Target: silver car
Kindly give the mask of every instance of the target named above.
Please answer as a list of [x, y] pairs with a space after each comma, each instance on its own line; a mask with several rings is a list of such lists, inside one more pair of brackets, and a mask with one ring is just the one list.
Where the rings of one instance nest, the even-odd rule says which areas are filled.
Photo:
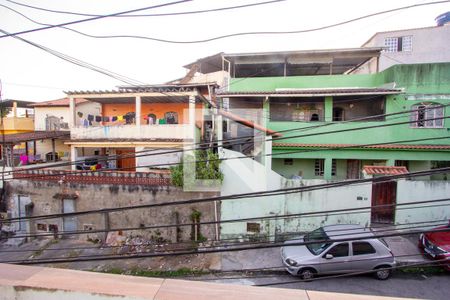
[[[391, 268], [395, 266], [395, 261], [392, 253], [385, 242], [381, 239], [375, 238], [372, 231], [359, 225], [344, 224], [342, 225], [332, 225], [319, 228], [297, 239], [285, 242], [285, 246], [281, 248], [282, 263], [286, 266], [286, 270], [293, 275], [297, 275], [306, 280], [311, 279], [317, 274], [329, 274], [362, 272], [374, 270], [374, 274], [377, 279], [384, 280], [388, 278], [391, 274]], [[304, 243], [304, 245], [293, 245]]]

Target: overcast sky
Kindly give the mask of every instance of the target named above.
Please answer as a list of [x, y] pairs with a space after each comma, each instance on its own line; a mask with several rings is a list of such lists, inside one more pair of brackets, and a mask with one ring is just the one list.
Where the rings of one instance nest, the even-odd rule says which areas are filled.
[[[201, 58], [220, 52], [247, 52], [346, 48], [359, 47], [376, 32], [419, 27], [435, 26], [435, 16], [450, 10], [449, 3], [425, 6], [390, 13], [318, 32], [298, 34], [243, 36], [196, 44], [174, 44], [138, 39], [119, 38], [115, 39], [97, 39], [83, 36], [61, 28], [55, 28], [21, 35], [21, 37], [89, 63], [148, 84], [158, 84], [184, 76], [186, 71], [182, 66]], [[311, 1], [288, 0], [254, 7], [192, 15], [124, 18], [107, 18], [69, 26], [74, 29], [93, 35], [138, 35], [177, 41], [199, 40], [232, 33], [256, 31], [287, 31], [307, 29], [331, 24], [373, 13], [403, 6], [432, 1], [382, 0], [375, 1], [365, 0], [317, 0]], [[11, 37], [0, 38], [0, 77], [3, 86], [2, 99], [15, 99], [35, 101], [45, 101], [64, 97], [63, 91], [86, 90], [110, 90], [124, 83], [101, 74], [71, 64]], [[107, 14], [165, 3], [172, 1], [76, 0], [13, 0], [18, 2], [49, 9], [95, 14]], [[190, 2], [144, 11], [139, 13], [162, 13], [200, 10], [267, 1], [263, 0], [195, 0]], [[51, 13], [23, 7], [5, 0], [0, 0], [0, 4], [15, 9], [30, 18], [42, 23], [57, 24], [82, 19], [89, 17]], [[0, 29], [10, 32], [15, 32], [42, 27], [0, 5]]]

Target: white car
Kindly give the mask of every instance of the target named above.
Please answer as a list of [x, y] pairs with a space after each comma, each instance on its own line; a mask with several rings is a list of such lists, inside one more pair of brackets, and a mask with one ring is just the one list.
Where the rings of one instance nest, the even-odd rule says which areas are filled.
[[344, 225], [332, 225], [319, 228], [297, 239], [287, 241], [281, 249], [281, 255], [283, 263], [290, 274], [298, 276], [305, 280], [312, 279], [315, 275], [322, 274], [331, 274], [373, 271], [376, 278], [382, 280], [389, 278], [396, 263], [393, 254], [384, 241], [375, 237], [372, 231], [359, 225], [346, 224]]

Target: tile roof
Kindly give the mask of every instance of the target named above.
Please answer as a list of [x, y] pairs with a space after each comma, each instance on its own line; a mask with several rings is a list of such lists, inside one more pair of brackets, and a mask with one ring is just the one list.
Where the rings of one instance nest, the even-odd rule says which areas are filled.
[[345, 95], [359, 95], [388, 94], [396, 94], [403, 93], [403, 90], [394, 88], [393, 89], [385, 88], [319, 88], [317, 89], [281, 89], [273, 91], [228, 91], [220, 92], [216, 95], [219, 97], [242, 96], [284, 96], [282, 95], [293, 96], [297, 95], [300, 96], [322, 96]]
[[367, 146], [355, 144], [314, 144], [292, 143], [281, 143], [273, 142], [273, 147], [279, 147], [277, 148], [286, 147], [309, 148], [354, 148], [377, 149], [394, 149], [405, 150], [403, 149], [410, 150], [450, 150], [450, 145], [423, 145], [401, 144], [391, 144], [375, 145]]
[[45, 139], [53, 139], [51, 138], [60, 139], [66, 139], [70, 137], [70, 131], [33, 131], [33, 132], [10, 134], [8, 134], [4, 135], [4, 139], [5, 143], [12, 144], [19, 143], [27, 141], [31, 141]]
[[402, 166], [363, 166], [363, 172], [369, 175], [396, 175], [405, 174], [409, 173], [406, 167]]
[[[41, 107], [56, 106], [60, 107], [63, 106], [67, 106], [67, 107], [71, 104], [68, 102], [70, 102], [69, 98], [62, 98], [60, 99], [52, 100], [48, 101], [40, 102], [29, 105], [29, 106], [34, 107]], [[76, 104], [81, 104], [79, 103], [87, 102], [88, 100], [80, 98], [76, 98], [75, 101]]]

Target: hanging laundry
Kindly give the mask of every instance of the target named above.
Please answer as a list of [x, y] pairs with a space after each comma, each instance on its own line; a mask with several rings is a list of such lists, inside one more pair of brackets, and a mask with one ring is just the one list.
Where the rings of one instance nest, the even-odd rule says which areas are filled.
[[112, 122], [114, 122], [118, 120], [118, 117], [117, 116], [113, 116], [112, 118]]
[[90, 115], [89, 113], [87, 120], [90, 122], [92, 122], [94, 119], [94, 115]]
[[122, 115], [118, 116], [117, 117], [118, 122], [119, 121], [123, 121], [123, 119], [124, 119]]
[[81, 112], [77, 112], [78, 117], [81, 118], [83, 117], [83, 113]]
[[106, 116], [103, 117], [103, 122], [109, 122], [110, 121], [110, 117]]
[[95, 121], [97, 122], [101, 122], [102, 121], [102, 117], [100, 116], [95, 116]]
[[89, 125], [89, 121], [87, 119], [83, 119], [83, 125], [84, 127], [88, 127]]

